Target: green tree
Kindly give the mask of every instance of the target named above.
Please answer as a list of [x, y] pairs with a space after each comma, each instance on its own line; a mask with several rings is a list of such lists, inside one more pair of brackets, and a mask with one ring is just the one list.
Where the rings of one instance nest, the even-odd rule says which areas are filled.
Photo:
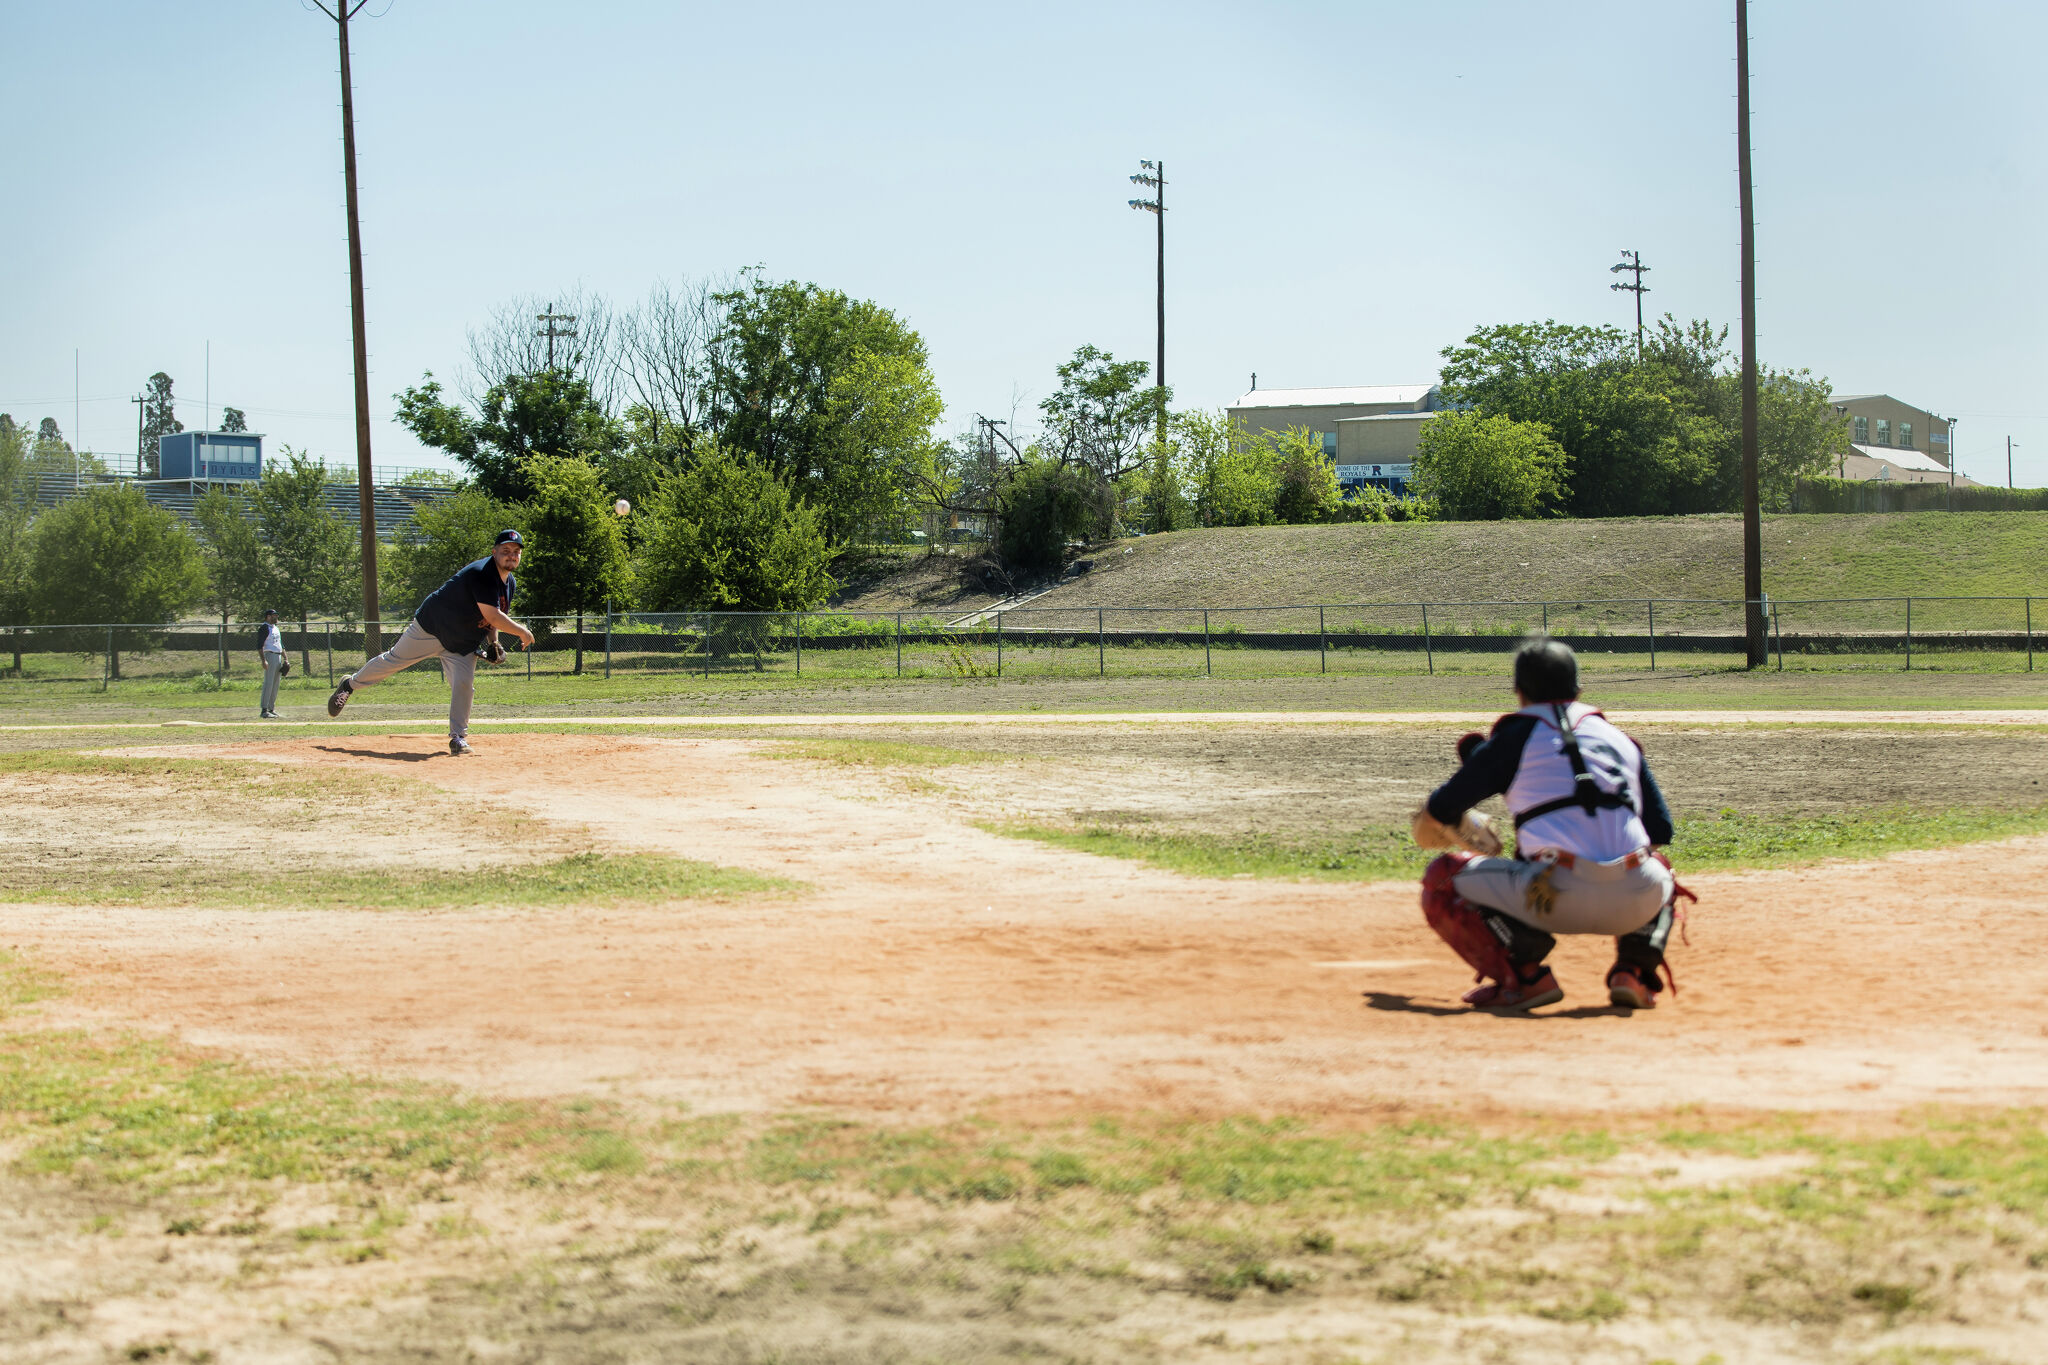
[[302, 669], [311, 674], [310, 649], [306, 634], [311, 617], [330, 614], [349, 619], [360, 592], [360, 542], [353, 524], [327, 510], [325, 466], [286, 446], [281, 451], [282, 459], [271, 461], [249, 496], [262, 553], [259, 587], [265, 609], [275, 609], [283, 620], [297, 620], [301, 625]]
[[1139, 527], [1148, 535], [1190, 528], [1197, 524], [1197, 509], [1188, 492], [1189, 474], [1180, 444], [1170, 438], [1163, 441], [1155, 441], [1144, 469], [1139, 504]]
[[[40, 623], [162, 624], [205, 598], [206, 573], [197, 541], [172, 512], [152, 505], [133, 484], [99, 485], [36, 516], [27, 539], [27, 597], [31, 618]], [[109, 662], [110, 675], [120, 677], [119, 651], [151, 648], [153, 635], [141, 632], [117, 632]], [[96, 652], [96, 641], [83, 641], [80, 652]]]
[[172, 378], [166, 373], [158, 371], [147, 380], [143, 404], [143, 421], [139, 454], [141, 477], [154, 478], [160, 475], [160, 453], [158, 443], [159, 437], [184, 431], [183, 425], [175, 416]]
[[195, 500], [193, 520], [208, 582], [205, 604], [226, 627], [232, 615], [253, 616], [263, 608], [259, 599], [265, 580], [262, 546], [246, 494], [215, 484]]
[[[1834, 410], [1830, 383], [1805, 371], [1779, 371], [1765, 368], [1759, 376], [1758, 397], [1759, 437], [1759, 494], [1764, 511], [1791, 511], [1797, 480], [1832, 474], [1838, 461], [1852, 452], [1848, 423]], [[1739, 376], [1732, 380], [1739, 404]]]
[[1169, 438], [1180, 451], [1194, 489], [1196, 512], [1200, 525], [1216, 527], [1272, 524], [1277, 519], [1276, 506], [1279, 494], [1278, 450], [1264, 433], [1254, 435], [1223, 411], [1192, 410], [1173, 414], [1169, 420]]
[[1076, 464], [1091, 470], [1106, 485], [1116, 485], [1143, 466], [1171, 393], [1149, 382], [1150, 368], [1146, 361], [1116, 362], [1112, 354], [1084, 344], [1071, 360], [1058, 367], [1058, 388], [1039, 404], [1044, 423], [1043, 452], [1066, 464]]
[[1440, 412], [1423, 423], [1414, 468], [1414, 482], [1420, 495], [1434, 502], [1439, 516], [1448, 520], [1485, 520], [1531, 518], [1553, 514], [1562, 502], [1570, 460], [1544, 426], [1471, 411]]
[[1549, 322], [1488, 327], [1472, 334], [1461, 347], [1445, 348], [1442, 381], [1447, 398], [1488, 415], [1542, 424], [1570, 459], [1563, 510], [1574, 516], [1665, 515], [1719, 507], [1727, 429], [1657, 365], [1635, 363], [1633, 335], [1614, 328], [1578, 327]]
[[1275, 449], [1274, 474], [1275, 485], [1274, 512], [1278, 520], [1292, 525], [1333, 520], [1343, 499], [1332, 458], [1326, 454], [1319, 434], [1296, 426], [1278, 434], [1272, 441]]
[[944, 411], [937, 385], [921, 356], [877, 354], [861, 348], [830, 384], [828, 405], [833, 441], [829, 460], [819, 474], [817, 497], [825, 511], [827, 532], [836, 545], [848, 542], [863, 528], [905, 513], [915, 497], [938, 480], [942, 457], [933, 431]]
[[412, 522], [401, 530], [388, 561], [390, 575], [390, 601], [410, 604], [409, 611], [464, 566], [490, 554], [497, 534], [504, 529], [528, 530], [525, 507], [500, 501], [472, 484], [450, 497], [417, 506]]
[[502, 501], [520, 501], [530, 494], [523, 463], [533, 454], [575, 458], [602, 465], [617, 456], [624, 444], [624, 431], [602, 409], [585, 379], [566, 371], [505, 375], [486, 392], [474, 415], [446, 399], [441, 384], [428, 371], [421, 384], [396, 395], [398, 420], [424, 444], [443, 450], [469, 468], [483, 491]]
[[1087, 537], [1110, 519], [1109, 489], [1093, 469], [1043, 456], [1028, 459], [1015, 469], [1000, 493], [996, 548], [1003, 562], [1031, 575], [1046, 576], [1057, 574], [1064, 566], [1069, 541]]
[[226, 432], [243, 432], [247, 430], [245, 413], [240, 409], [227, 405], [223, 411], [219, 430]]
[[582, 616], [610, 605], [628, 606], [632, 583], [631, 567], [620, 519], [614, 512], [612, 496], [599, 484], [597, 471], [585, 462], [559, 457], [533, 456], [524, 477], [534, 491], [528, 506], [529, 543], [519, 574], [521, 596], [532, 612], [543, 615], [577, 615], [575, 672], [583, 671]]
[[754, 274], [742, 287], [715, 296], [725, 311], [721, 329], [707, 353], [713, 425], [724, 448], [751, 455], [789, 482], [794, 494], [819, 510], [828, 535], [837, 545], [907, 492], [911, 475], [932, 453], [931, 427], [939, 407], [924, 340], [895, 314], [875, 303], [807, 283], [771, 283]]
[[817, 608], [836, 586], [829, 571], [833, 552], [824, 532], [822, 516], [796, 495], [789, 480], [760, 459], [702, 441], [693, 464], [668, 476], [655, 497], [638, 579], [642, 606], [654, 611], [802, 611]]
[[[35, 511], [35, 473], [26, 432], [6, 414], [0, 414], [0, 624], [16, 628], [30, 621], [28, 561], [28, 533]], [[12, 632], [13, 671], [18, 675], [23, 671], [19, 635]]]

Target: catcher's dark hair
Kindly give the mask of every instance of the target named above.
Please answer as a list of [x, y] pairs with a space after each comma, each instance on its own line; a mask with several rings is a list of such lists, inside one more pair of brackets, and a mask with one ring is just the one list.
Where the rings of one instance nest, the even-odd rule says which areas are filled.
[[1515, 653], [1513, 669], [1514, 688], [1529, 702], [1564, 702], [1576, 699], [1580, 692], [1576, 658], [1570, 647], [1562, 642], [1548, 637], [1537, 637], [1523, 644]]

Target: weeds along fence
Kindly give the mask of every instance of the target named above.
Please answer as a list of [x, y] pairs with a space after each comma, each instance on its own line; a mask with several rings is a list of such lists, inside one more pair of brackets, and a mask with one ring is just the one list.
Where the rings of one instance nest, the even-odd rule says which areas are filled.
[[[1184, 608], [1009, 608], [950, 621], [924, 614], [871, 612], [606, 614], [530, 619], [537, 643], [485, 673], [493, 678], [709, 679], [778, 676], [850, 680], [1148, 676], [1257, 677], [1496, 672], [1524, 636], [1543, 632], [1573, 645], [1587, 670], [1736, 667], [1745, 663], [1744, 603], [1740, 600], [1612, 599], [1563, 601], [1410, 603]], [[2034, 671], [2036, 621], [2032, 597], [1931, 597], [1764, 600], [1771, 668], [1795, 670], [1930, 669], [1953, 671]], [[262, 674], [251, 625], [91, 625], [0, 626], [0, 687], [69, 684], [72, 690], [234, 690], [255, 687]], [[286, 689], [329, 688], [365, 656], [365, 634], [349, 622], [280, 627], [294, 673]]]

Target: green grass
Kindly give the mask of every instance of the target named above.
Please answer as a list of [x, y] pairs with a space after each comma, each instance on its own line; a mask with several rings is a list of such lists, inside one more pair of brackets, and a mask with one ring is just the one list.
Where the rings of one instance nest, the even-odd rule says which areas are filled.
[[845, 767], [900, 768], [920, 769], [956, 765], [1013, 761], [1016, 756], [992, 751], [973, 750], [889, 741], [825, 739], [804, 739], [778, 742], [763, 749], [764, 757], [818, 761]]
[[132, 866], [95, 865], [85, 868], [16, 867], [0, 875], [0, 899], [68, 904], [220, 906], [233, 908], [401, 910], [488, 907], [539, 908], [572, 904], [598, 906], [797, 892], [799, 883], [668, 855], [580, 852], [540, 863], [491, 865], [472, 872], [405, 867], [365, 873], [346, 867], [303, 867], [283, 874], [245, 867], [246, 859], [207, 859]]
[[[1745, 814], [1732, 808], [1679, 820], [1672, 855], [1681, 873], [1799, 866], [1829, 858], [1870, 859], [1892, 853], [2003, 839], [2048, 831], [2048, 806], [2017, 810], [1951, 809], [1922, 811], [1893, 808], [1804, 817]], [[1360, 881], [1407, 880], [1418, 877], [1434, 854], [1415, 848], [1405, 827], [1361, 830], [1345, 838], [1317, 843], [1292, 843], [1271, 836], [1157, 832], [1090, 826], [1075, 828], [1011, 821], [982, 823], [989, 832], [1031, 840], [1074, 851], [1135, 860], [1188, 876]]]

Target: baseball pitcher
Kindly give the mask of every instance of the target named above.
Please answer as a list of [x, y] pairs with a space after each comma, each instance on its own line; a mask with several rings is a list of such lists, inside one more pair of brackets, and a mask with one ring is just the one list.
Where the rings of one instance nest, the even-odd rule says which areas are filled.
[[[1556, 1002], [1565, 994], [1544, 961], [1560, 934], [1613, 935], [1618, 955], [1605, 980], [1613, 1004], [1634, 1009], [1651, 1009], [1668, 976], [1662, 953], [1674, 923], [1674, 895], [1683, 894], [1659, 849], [1674, 837], [1671, 816], [1638, 744], [1581, 701], [1576, 659], [1568, 645], [1544, 638], [1524, 645], [1515, 655], [1513, 678], [1520, 709], [1497, 720], [1489, 736], [1469, 735], [1459, 745], [1461, 766], [1413, 816], [1413, 835], [1421, 848], [1464, 848], [1435, 858], [1422, 877], [1422, 904], [1426, 921], [1475, 971], [1482, 984], [1463, 997], [1474, 1008], [1524, 1010]], [[1501, 856], [1501, 840], [1475, 805], [1493, 795], [1502, 795], [1515, 823], [1516, 855]]]

